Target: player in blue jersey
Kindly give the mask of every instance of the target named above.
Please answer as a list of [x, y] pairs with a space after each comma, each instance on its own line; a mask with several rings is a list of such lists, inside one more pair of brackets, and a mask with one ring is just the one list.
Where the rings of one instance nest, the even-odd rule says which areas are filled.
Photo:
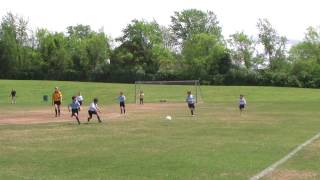
[[192, 94], [190, 90], [189, 92], [188, 90], [187, 95], [186, 101], [191, 112], [191, 115], [194, 116], [195, 104], [195, 100], [193, 95]]
[[120, 104], [121, 115], [122, 113], [125, 114], [126, 113], [125, 106], [125, 102], [126, 98], [123, 92], [120, 92], [120, 97], [119, 95], [118, 100]]
[[72, 102], [68, 107], [70, 113], [70, 111], [72, 112], [71, 117], [75, 117], [79, 125], [80, 125], [80, 121], [78, 116], [79, 114], [80, 107], [80, 103], [77, 101], [76, 96], [73, 96], [72, 98]]

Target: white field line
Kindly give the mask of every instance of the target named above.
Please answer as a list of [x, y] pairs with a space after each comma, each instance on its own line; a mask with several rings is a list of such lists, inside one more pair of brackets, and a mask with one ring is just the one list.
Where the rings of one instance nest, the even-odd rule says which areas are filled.
[[265, 169], [261, 171], [261, 172], [250, 178], [250, 180], [258, 180], [271, 173], [279, 166], [288, 160], [298, 152], [303, 149], [303, 148], [311, 143], [320, 137], [320, 132], [302, 144], [300, 145], [292, 151], [287, 155], [278, 161], [271, 165]]

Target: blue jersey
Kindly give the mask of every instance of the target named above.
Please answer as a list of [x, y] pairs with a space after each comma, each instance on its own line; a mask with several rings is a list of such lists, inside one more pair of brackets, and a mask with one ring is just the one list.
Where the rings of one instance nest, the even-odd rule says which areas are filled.
[[192, 94], [191, 94], [187, 96], [186, 101], [188, 104], [194, 104], [195, 102], [195, 100]]
[[118, 97], [119, 102], [125, 102], [126, 98], [124, 95], [122, 95]]
[[77, 101], [75, 101], [73, 102], [69, 105], [72, 109], [79, 109], [80, 107], [80, 103]]

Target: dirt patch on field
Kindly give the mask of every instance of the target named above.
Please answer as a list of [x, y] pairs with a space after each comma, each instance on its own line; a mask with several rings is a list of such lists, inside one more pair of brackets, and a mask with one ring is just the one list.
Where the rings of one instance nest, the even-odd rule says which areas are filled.
[[[75, 119], [70, 117], [71, 113], [69, 113], [67, 107], [61, 107], [61, 117], [54, 117], [54, 107], [44, 107], [42, 108], [33, 109], [13, 110], [8, 111], [4, 109], [0, 110], [7, 113], [0, 113], [0, 124], [36, 124], [40, 123], [61, 122], [75, 122]], [[127, 112], [126, 116], [132, 114], [148, 112], [149, 113], [155, 111], [159, 111], [174, 108], [183, 107], [186, 105], [183, 103], [175, 103], [171, 104], [167, 103], [159, 103], [161, 104], [153, 103], [141, 105], [133, 104], [129, 104], [126, 106]], [[110, 105], [106, 106], [101, 106], [101, 117], [105, 120], [111, 121], [123, 116], [125, 116], [120, 114], [120, 110], [118, 105]], [[88, 115], [87, 111], [88, 109], [85, 105], [80, 112], [79, 115], [81, 122], [86, 121]]]
[[312, 151], [318, 152], [320, 148], [320, 140], [319, 139], [317, 140], [313, 143], [311, 144], [309, 149]]
[[277, 171], [276, 171], [267, 177], [266, 179], [271, 180], [312, 180], [319, 179], [319, 174], [311, 171], [305, 171], [287, 170], [279, 170]]

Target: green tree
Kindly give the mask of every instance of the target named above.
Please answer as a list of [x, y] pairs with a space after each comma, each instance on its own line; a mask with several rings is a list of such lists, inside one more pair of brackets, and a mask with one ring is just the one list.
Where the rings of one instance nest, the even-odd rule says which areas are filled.
[[47, 78], [54, 79], [63, 79], [64, 77], [63, 75], [68, 69], [72, 64], [69, 51], [68, 50], [68, 43], [67, 39], [63, 33], [51, 33], [48, 31], [44, 29], [40, 29], [37, 33], [38, 45], [38, 50], [40, 54], [42, 61], [41, 65], [42, 65], [43, 72], [47, 72]]
[[88, 49], [89, 44], [88, 41], [94, 34], [94, 33], [89, 25], [85, 25], [79, 24], [81, 25], [67, 27], [68, 45], [68, 49], [69, 49], [72, 61], [72, 67], [70, 72], [68, 73], [72, 73], [75, 78], [78, 79], [89, 79], [89, 75], [91, 71], [92, 72], [96, 65], [93, 63], [91, 63], [91, 68], [89, 65], [89, 53]]
[[69, 37], [74, 37], [72, 36], [82, 39], [88, 37], [92, 32], [91, 27], [88, 25], [84, 25], [80, 24], [76, 26], [68, 26], [67, 29], [67, 33]]
[[24, 17], [17, 15], [13, 15], [15, 14], [8, 12], [3, 18], [2, 22], [4, 26], [7, 26], [11, 28], [13, 36], [15, 37], [17, 54], [16, 53], [17, 59], [17, 68], [20, 69], [27, 67], [30, 65], [30, 59], [28, 58], [29, 44], [30, 46], [28, 32], [28, 22]]
[[193, 36], [188, 40], [184, 42], [182, 54], [185, 60], [187, 73], [191, 75], [190, 79], [191, 78], [196, 79], [200, 78], [204, 79], [208, 79], [209, 77], [213, 77], [220, 74], [225, 74], [231, 67], [231, 60], [227, 49], [224, 44], [220, 42], [219, 38], [214, 35], [205, 33], [200, 33], [202, 34], [197, 34]]
[[0, 36], [0, 40], [2, 56], [0, 57], [2, 64], [2, 72], [11, 74], [11, 76], [15, 76], [16, 72], [20, 72], [26, 69], [26, 68], [30, 68], [30, 61], [31, 63], [30, 55], [32, 51], [30, 47], [29, 39], [28, 35], [27, 30], [28, 21], [21, 16], [15, 15], [9, 12], [2, 19], [1, 23]]
[[16, 35], [13, 27], [8, 24], [4, 23], [1, 24], [0, 37], [0, 64], [1, 64], [0, 68], [1, 76], [5, 77], [8, 76], [16, 71], [17, 67], [18, 59], [18, 52], [17, 48]]
[[237, 33], [230, 35], [230, 40], [229, 38], [228, 42], [231, 48], [231, 53], [233, 62], [238, 66], [242, 66], [243, 65], [248, 69], [252, 68], [253, 63], [253, 54], [255, 50], [255, 44], [254, 40], [247, 35], [243, 32], [237, 32]]
[[123, 66], [131, 67], [135, 72], [141, 76], [156, 74], [158, 72], [160, 65], [161, 60], [165, 65], [167, 63], [167, 59], [170, 55], [170, 52], [165, 48], [163, 35], [159, 25], [155, 22], [150, 22], [134, 20], [123, 31], [123, 36], [118, 39], [121, 43], [119, 47], [115, 49], [114, 58], [119, 63]]
[[106, 58], [107, 60], [110, 56], [110, 47], [108, 38], [103, 32], [95, 33], [97, 32], [92, 32], [88, 38], [86, 40], [86, 48], [88, 59], [88, 67], [91, 71], [95, 71], [99, 66], [107, 64], [106, 63]]
[[282, 61], [283, 63], [286, 59], [286, 48], [287, 38], [283, 36], [279, 36], [275, 29], [272, 26], [270, 22], [266, 19], [259, 19], [257, 24], [258, 32], [259, 30], [258, 39], [259, 43], [261, 43], [264, 49], [264, 54], [265, 60], [266, 62], [272, 70], [279, 68], [279, 64], [281, 67]]
[[174, 12], [174, 14], [171, 18], [172, 25], [169, 27], [172, 29], [175, 39], [176, 44], [180, 44], [185, 40], [189, 39], [190, 38], [194, 35], [201, 33], [206, 33], [214, 35], [219, 39], [222, 39], [221, 28], [217, 19], [216, 15], [211, 11], [204, 12], [200, 10], [194, 9], [190, 9], [188, 10], [184, 10], [180, 12]]
[[174, 35], [171, 31], [170, 28], [164, 27], [166, 26], [161, 26], [160, 28], [162, 36], [162, 37], [164, 48], [169, 50], [173, 52], [176, 52], [176, 48], [175, 43]]
[[72, 69], [75, 75], [76, 73], [77, 75], [77, 79], [88, 79], [89, 73], [89, 67], [88, 69], [89, 63], [88, 52], [86, 48], [87, 48], [87, 43], [84, 39], [80, 38], [75, 35], [73, 35], [68, 37], [68, 48], [70, 53], [72, 64]]
[[309, 60], [313, 60], [318, 62], [319, 64], [320, 62], [320, 31], [317, 29], [313, 27], [309, 27], [307, 30], [306, 34], [305, 32], [305, 37], [303, 41], [295, 45], [291, 48], [289, 53], [290, 55], [290, 60], [295, 61], [304, 60], [308, 61]]
[[295, 45], [290, 49], [289, 54], [289, 58], [292, 63], [291, 76], [294, 77], [294, 85], [301, 87], [320, 87], [320, 33], [319, 29], [313, 27], [309, 27], [306, 32], [304, 40]]

